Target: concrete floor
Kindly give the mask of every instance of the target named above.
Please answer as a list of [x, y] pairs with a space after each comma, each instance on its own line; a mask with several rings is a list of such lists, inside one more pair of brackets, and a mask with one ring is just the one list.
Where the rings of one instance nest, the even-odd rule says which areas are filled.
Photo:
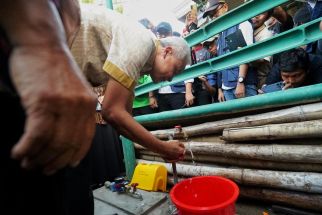
[[[125, 194], [119, 194], [108, 190], [104, 187], [94, 190], [95, 206], [95, 215], [138, 215], [142, 214], [157, 215], [167, 215], [171, 214], [169, 208], [170, 203], [168, 193], [152, 192], [148, 192], [140, 190], [140, 192], [143, 196], [144, 201], [140, 200], [130, 197]], [[277, 215], [272, 210], [270, 206], [263, 203], [259, 202], [254, 203], [249, 200], [238, 200], [236, 204], [236, 215]], [[147, 209], [147, 206], [150, 206], [150, 209]]]

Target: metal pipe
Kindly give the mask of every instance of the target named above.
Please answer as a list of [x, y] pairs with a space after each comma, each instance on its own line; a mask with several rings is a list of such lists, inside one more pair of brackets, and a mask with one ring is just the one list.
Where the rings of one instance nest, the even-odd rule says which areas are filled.
[[[173, 174], [174, 184], [177, 184], [178, 183], [178, 179], [176, 166], [176, 162], [171, 162]], [[169, 135], [168, 138], [169, 140], [173, 140], [174, 136], [173, 135]]]
[[290, 0], [273, 0], [275, 1], [269, 0], [256, 0], [252, 1], [249, 1], [230, 11], [219, 17], [215, 19], [211, 22], [185, 37], [186, 40], [190, 46], [193, 46], [200, 43], [209, 38], [227, 29], [253, 17], [266, 11], [289, 1]]
[[322, 32], [319, 28], [321, 18], [315, 20], [280, 34], [261, 42], [256, 43], [221, 56], [199, 63], [187, 68], [184, 72], [174, 77], [171, 82], [163, 82], [155, 84], [153, 82], [141, 85], [135, 88], [135, 94], [136, 96], [144, 94], [160, 88], [161, 87], [170, 85], [192, 78], [220, 71], [227, 68], [250, 62], [287, 50], [307, 44], [322, 38]]
[[113, 1], [111, 0], [106, 0], [106, 7], [112, 10], [113, 10]]
[[123, 150], [125, 167], [126, 171], [126, 175], [129, 180], [131, 180], [133, 176], [135, 167], [136, 165], [135, 150], [132, 141], [122, 136], [121, 135], [122, 146]]
[[233, 100], [228, 101], [221, 103], [217, 103], [189, 108], [169, 111], [153, 114], [146, 115], [135, 117], [138, 122], [145, 126], [157, 125], [161, 123], [178, 124], [179, 119], [190, 121], [193, 119], [197, 119], [201, 117], [206, 117], [224, 114], [235, 113], [251, 110], [270, 108], [275, 107], [279, 107], [287, 105], [299, 104], [320, 101], [322, 100], [322, 84], [318, 84], [309, 86], [291, 89], [260, 95]]

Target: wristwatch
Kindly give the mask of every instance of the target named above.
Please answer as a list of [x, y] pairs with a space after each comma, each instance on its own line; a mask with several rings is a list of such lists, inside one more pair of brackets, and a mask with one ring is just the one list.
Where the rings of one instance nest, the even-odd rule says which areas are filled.
[[240, 76], [238, 78], [238, 83], [244, 83], [244, 77]]

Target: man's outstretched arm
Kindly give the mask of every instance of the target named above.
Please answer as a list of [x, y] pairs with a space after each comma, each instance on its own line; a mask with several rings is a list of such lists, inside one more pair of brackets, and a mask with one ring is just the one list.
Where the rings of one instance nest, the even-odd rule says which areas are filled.
[[21, 160], [22, 168], [32, 168], [41, 167], [46, 174], [51, 174], [68, 165], [76, 166], [88, 151], [93, 136], [95, 125], [94, 119], [95, 105], [95, 98], [73, 59], [66, 44], [66, 40], [59, 16], [53, 4], [47, 0], [35, 0], [31, 1], [19, 0], [6, 0], [1, 2], [0, 15], [0, 26], [5, 32], [13, 48], [10, 58], [10, 75], [20, 97], [27, 116], [24, 133], [19, 141], [12, 150], [12, 158]]

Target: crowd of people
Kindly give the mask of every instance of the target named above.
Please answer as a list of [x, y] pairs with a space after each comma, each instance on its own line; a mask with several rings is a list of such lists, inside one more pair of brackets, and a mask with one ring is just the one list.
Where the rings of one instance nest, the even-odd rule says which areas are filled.
[[[146, 97], [145, 109], [149, 111], [137, 112], [134, 105], [134, 116], [184, 108], [231, 100], [298, 87], [305, 86], [313, 84], [322, 83], [322, 66], [321, 45], [322, 41], [320, 40], [312, 43], [258, 60], [192, 79], [151, 92]], [[310, 0], [301, 4], [301, 6], [292, 16], [283, 7], [279, 6], [256, 16], [244, 22], [230, 28], [193, 47], [192, 48], [192, 63], [196, 64], [215, 57], [224, 55], [237, 49], [259, 42], [266, 40], [276, 35], [313, 20], [322, 17], [322, 2], [318, 1]], [[228, 3], [224, 0], [208, 0], [208, 2], [201, 16], [209, 22], [227, 13], [230, 8]], [[203, 25], [198, 25], [198, 16], [191, 11], [187, 14], [185, 26], [182, 32], [182, 38], [199, 28]], [[174, 35], [170, 24], [166, 22], [161, 22], [155, 28], [150, 21], [148, 29], [149, 29], [160, 38]]]

